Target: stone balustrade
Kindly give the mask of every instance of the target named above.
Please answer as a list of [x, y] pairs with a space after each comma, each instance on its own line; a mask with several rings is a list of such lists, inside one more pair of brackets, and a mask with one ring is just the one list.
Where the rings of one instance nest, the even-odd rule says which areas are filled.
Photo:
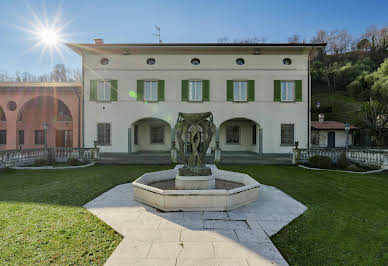
[[331, 158], [335, 163], [341, 154], [345, 152], [347, 159], [353, 163], [357, 163], [364, 166], [371, 166], [388, 169], [388, 150], [370, 149], [362, 149], [354, 148], [350, 149], [342, 148], [319, 148], [315, 149], [293, 149], [294, 154], [293, 159], [294, 164], [301, 163], [306, 163], [313, 156], [319, 155], [320, 156], [325, 156]]
[[89, 160], [94, 160], [98, 159], [99, 153], [99, 148], [38, 148], [36, 149], [28, 149], [12, 150], [8, 150], [0, 151], [0, 165], [9, 166], [21, 164], [34, 161], [36, 159], [47, 159], [49, 155], [55, 157], [56, 161], [63, 162], [70, 158], [76, 158], [82, 161]]

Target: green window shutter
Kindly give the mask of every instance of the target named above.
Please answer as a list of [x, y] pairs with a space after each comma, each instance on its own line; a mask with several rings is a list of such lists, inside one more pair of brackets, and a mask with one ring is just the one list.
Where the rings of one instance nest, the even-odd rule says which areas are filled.
[[280, 80], [274, 80], [274, 101], [280, 102], [281, 100], [281, 93], [280, 84]]
[[90, 97], [90, 101], [97, 101], [97, 87], [98, 81], [96, 80], [90, 80], [90, 91], [89, 95]]
[[226, 95], [227, 101], [232, 101], [234, 100], [233, 85], [233, 80], [227, 80], [227, 97]]
[[248, 80], [248, 101], [255, 101], [255, 81], [253, 80]]
[[302, 101], [302, 80], [295, 80], [295, 101]]
[[158, 101], [164, 101], [164, 96], [165, 98], [164, 94], [165, 88], [165, 81], [163, 80], [158, 80]]
[[182, 80], [181, 95], [181, 100], [184, 101], [188, 101], [188, 91], [189, 87], [188, 84], [188, 80]]
[[202, 100], [205, 101], [209, 101], [210, 95], [210, 81], [208, 80], [203, 80], [202, 83], [203, 87]]
[[137, 101], [143, 101], [144, 99], [144, 80], [137, 80]]
[[111, 80], [111, 101], [117, 101], [118, 97], [118, 81], [116, 80]]

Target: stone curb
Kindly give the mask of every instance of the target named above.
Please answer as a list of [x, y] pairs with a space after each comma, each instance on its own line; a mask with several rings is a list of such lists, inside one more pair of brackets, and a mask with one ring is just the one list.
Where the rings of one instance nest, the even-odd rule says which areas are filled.
[[299, 167], [310, 170], [327, 171], [342, 172], [346, 173], [361, 174], [366, 174], [379, 173], [384, 171], [385, 170], [384, 168], [376, 170], [369, 171], [363, 172], [348, 171], [344, 170], [326, 169], [317, 168], [313, 168], [301, 165], [298, 165], [298, 167]]
[[13, 167], [9, 167], [9, 169], [20, 170], [60, 170], [69, 169], [86, 168], [95, 165], [95, 162], [93, 162], [85, 165], [75, 166], [57, 167], [50, 166], [36, 167], [19, 167], [15, 166]]

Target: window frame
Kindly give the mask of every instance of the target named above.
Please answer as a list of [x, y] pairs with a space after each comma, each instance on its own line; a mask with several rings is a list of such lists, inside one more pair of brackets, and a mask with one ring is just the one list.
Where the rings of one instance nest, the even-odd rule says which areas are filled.
[[[96, 138], [97, 141], [99, 146], [112, 146], [112, 124], [109, 122], [98, 122], [96, 126], [97, 131]], [[105, 143], [105, 139], [103, 143], [100, 142], [99, 133], [99, 128], [98, 128], [100, 124], [109, 125], [109, 143]], [[105, 128], [104, 130], [106, 130]]]
[[[230, 145], [240, 145], [241, 143], [241, 127], [238, 125], [228, 125], [227, 127], [226, 125], [225, 134], [225, 144]], [[233, 129], [233, 128], [237, 128], [238, 129], [237, 133], [238, 131], [238, 138], [237, 142], [228, 142], [228, 130]]]
[[[24, 145], [25, 142], [24, 129], [20, 130], [21, 129], [17, 130], [17, 145]], [[21, 131], [22, 133], [23, 138], [21, 138]], [[23, 141], [20, 141], [21, 140]]]
[[[101, 79], [103, 80], [99, 80], [98, 79], [97, 84], [96, 101], [99, 102], [111, 102], [111, 96], [112, 98], [111, 91], [111, 79]], [[104, 96], [105, 98], [103, 99], [100, 98], [100, 87], [99, 87], [101, 82], [105, 83], [104, 84]], [[106, 84], [108, 84], [109, 82], [109, 90], [107, 90]], [[109, 95], [108, 95], [107, 95], [107, 91], [109, 91]], [[108, 99], [105, 99], [107, 97]]]
[[[191, 79], [189, 80], [188, 81], [188, 93], [187, 97], [189, 102], [202, 102], [203, 100], [203, 80], [197, 79]], [[193, 99], [191, 96], [194, 94], [189, 92], [193, 91], [192, 90], [192, 86], [191, 84], [198, 84], [200, 81], [201, 86], [200, 91], [200, 99]], [[196, 90], [197, 89], [197, 85], [196, 85], [194, 89]]]
[[[280, 145], [283, 146], [294, 146], [295, 144], [295, 124], [293, 123], [282, 123], [280, 129]], [[283, 139], [287, 139], [288, 136], [284, 136], [283, 138], [283, 126], [292, 126], [292, 142], [283, 142]], [[285, 128], [284, 131], [286, 130]]]
[[[37, 145], [45, 145], [46, 139], [46, 131], [41, 129], [37, 129], [39, 130], [34, 130], [34, 144]], [[42, 132], [41, 138], [37, 137], [37, 133], [40, 133], [38, 132]], [[39, 141], [40, 139], [42, 143], [40, 143], [40, 140], [38, 144], [37, 142], [37, 138]]]
[[[296, 87], [295, 80], [281, 80], [280, 83], [280, 101], [283, 102], [294, 102], [296, 101], [295, 92], [296, 92], [295, 87]], [[292, 83], [293, 85], [293, 97], [292, 99], [288, 99], [289, 93], [289, 84]], [[283, 100], [283, 96], [282, 83], [286, 83], [286, 98], [287, 99]]]
[[4, 134], [4, 143], [1, 143], [0, 141], [0, 146], [7, 145], [7, 130], [5, 129], [1, 129], [0, 132], [0, 134]]
[[[163, 125], [160, 125], [156, 126], [150, 126], [150, 144], [153, 145], [164, 145], [165, 143], [165, 132], [164, 132], [165, 130]], [[161, 135], [162, 142], [153, 142], [153, 136], [152, 131], [156, 128], [161, 128], [162, 136]]]
[[[233, 102], [247, 102], [248, 100], [248, 80], [233, 80]], [[242, 83], [244, 83], [246, 84], [245, 91], [245, 99], [241, 99]], [[237, 83], [239, 84], [238, 88], [239, 96], [240, 99], [236, 99], [235, 87], [235, 83]]]
[[[143, 101], [150, 102], [157, 102], [158, 100], [159, 94], [158, 96], [159, 84], [159, 80], [152, 79], [148, 79], [143, 81]], [[146, 99], [146, 83], [149, 82], [151, 86], [154, 82], [156, 85], [156, 95], [155, 99]], [[153, 97], [152, 88], [150, 86], [150, 95], [152, 94]]]

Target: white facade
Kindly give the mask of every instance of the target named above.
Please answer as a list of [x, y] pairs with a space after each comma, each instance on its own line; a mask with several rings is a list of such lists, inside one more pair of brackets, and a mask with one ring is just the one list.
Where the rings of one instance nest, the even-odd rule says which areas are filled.
[[[329, 147], [329, 132], [335, 133], [334, 134], [335, 138], [334, 136], [335, 143], [334, 147], [342, 148], [347, 146], [347, 134], [345, 130], [312, 130], [312, 135], [317, 134], [318, 136], [319, 142], [316, 144], [312, 143], [312, 147], [316, 147], [325, 148]], [[350, 134], [349, 133], [348, 142], [350, 146], [353, 142], [352, 138], [352, 134]]]
[[[111, 123], [111, 146], [101, 146], [101, 152], [134, 152], [144, 150], [169, 150], [171, 146], [171, 133], [179, 112], [212, 112], [218, 135], [214, 137], [211, 147], [214, 150], [219, 135], [221, 151], [248, 151], [268, 153], [291, 153], [292, 145], [281, 145], [281, 124], [294, 124], [294, 141], [298, 141], [301, 148], [307, 148], [309, 140], [309, 94], [308, 61], [312, 46], [278, 46], [275, 51], [272, 47], [257, 47], [261, 54], [252, 54], [252, 47], [232, 47], [226, 51], [224, 47], [180, 46], [168, 48], [155, 44], [154, 49], [122, 45], [116, 49], [108, 45], [93, 45], [83, 48], [75, 44], [68, 45], [83, 56], [84, 88], [84, 145], [89, 148], [97, 138], [97, 123]], [[280, 102], [274, 101], [274, 80], [301, 80], [302, 88], [302, 101]], [[117, 80], [118, 92], [117, 101], [104, 102], [90, 101], [90, 80]], [[209, 101], [189, 102], [181, 100], [182, 80], [209, 80]], [[137, 80], [164, 80], [164, 101], [146, 102], [136, 100]], [[240, 102], [227, 101], [227, 80], [254, 80], [254, 101]], [[150, 143], [150, 128], [155, 121], [141, 120], [147, 118], [165, 120], [164, 143], [157, 145]], [[240, 140], [238, 144], [226, 144], [225, 131], [228, 123], [236, 123], [240, 125]], [[256, 144], [253, 143], [252, 128], [256, 123]], [[147, 58], [154, 58], [156, 62], [153, 66], [146, 63]], [[192, 58], [200, 59], [200, 65], [194, 65], [190, 62]], [[246, 60], [244, 65], [236, 64], [237, 57]], [[284, 57], [293, 60], [291, 65], [283, 64]], [[101, 58], [108, 58], [110, 62], [106, 65], [101, 64]], [[137, 123], [137, 145], [134, 137], [135, 125]], [[118, 54], [124, 50], [129, 49], [129, 55]], [[238, 121], [245, 118], [252, 121]], [[227, 120], [238, 118], [235, 122]]]

